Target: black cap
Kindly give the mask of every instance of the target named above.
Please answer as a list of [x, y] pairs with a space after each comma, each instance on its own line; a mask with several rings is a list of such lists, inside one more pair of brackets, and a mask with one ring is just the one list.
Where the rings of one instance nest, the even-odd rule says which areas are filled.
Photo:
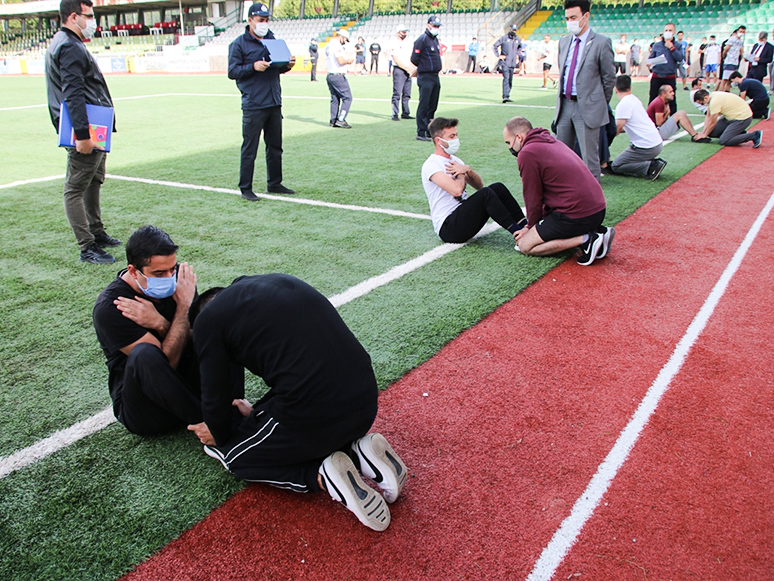
[[429, 24], [440, 27], [441, 26], [441, 22], [440, 17], [436, 15], [431, 15], [433, 16], [430, 16], [427, 22]]
[[255, 3], [251, 5], [248, 11], [248, 17], [258, 16], [265, 17], [270, 17], [271, 15], [268, 7], [264, 4], [260, 3]]

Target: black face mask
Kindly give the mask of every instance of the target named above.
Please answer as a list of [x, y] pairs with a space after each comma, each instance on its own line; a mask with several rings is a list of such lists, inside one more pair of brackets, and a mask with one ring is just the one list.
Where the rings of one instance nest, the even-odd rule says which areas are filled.
[[516, 33], [511, 31], [510, 33], [509, 31], [509, 37], [513, 38], [514, 37], [516, 36]]
[[509, 150], [511, 154], [515, 157], [518, 157], [519, 152], [515, 150], [511, 147], [510, 146]]

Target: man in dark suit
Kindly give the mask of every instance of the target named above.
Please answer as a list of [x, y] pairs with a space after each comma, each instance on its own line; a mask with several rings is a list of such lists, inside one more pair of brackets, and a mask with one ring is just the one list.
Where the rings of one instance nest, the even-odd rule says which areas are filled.
[[570, 34], [560, 39], [558, 57], [560, 77], [560, 89], [557, 99], [555, 122], [557, 138], [571, 148], [575, 146], [576, 137], [580, 145], [583, 160], [596, 179], [600, 181], [600, 168], [598, 142], [599, 138], [599, 128], [609, 122], [608, 106], [615, 84], [614, 56], [611, 39], [595, 33], [589, 28], [590, 0], [564, 0], [565, 16]]
[[767, 42], [768, 35], [766, 31], [761, 31], [758, 36], [758, 43], [751, 49], [750, 53], [753, 59], [749, 66], [747, 74], [747, 78], [755, 79], [762, 82], [767, 72], [768, 65], [772, 62], [774, 55], [774, 47], [771, 43]]

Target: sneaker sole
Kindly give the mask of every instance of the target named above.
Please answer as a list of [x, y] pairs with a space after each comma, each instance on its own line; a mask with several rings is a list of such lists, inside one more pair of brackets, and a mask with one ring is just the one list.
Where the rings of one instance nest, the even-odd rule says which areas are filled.
[[396, 501], [400, 495], [407, 479], [407, 467], [394, 451], [384, 437], [380, 433], [368, 434], [368, 435], [353, 443], [352, 448], [360, 461], [360, 470], [362, 474], [375, 481], [382, 491], [385, 499], [389, 504]]
[[349, 456], [342, 452], [336, 452], [324, 460], [321, 469], [325, 485], [331, 497], [340, 502], [356, 516], [361, 523], [375, 531], [383, 531], [389, 526], [391, 518], [389, 508], [383, 497], [373, 489], [364, 484]]
[[601, 259], [606, 257], [608, 253], [615, 235], [615, 230], [613, 227], [609, 227], [603, 236], [603, 242], [598, 255], [596, 259]]

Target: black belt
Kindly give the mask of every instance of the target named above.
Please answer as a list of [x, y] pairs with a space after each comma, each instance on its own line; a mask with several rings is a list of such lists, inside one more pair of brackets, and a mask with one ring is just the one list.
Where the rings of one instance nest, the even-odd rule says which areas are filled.
[[347, 74], [345, 73], [337, 73], [329, 72], [328, 75], [339, 75], [343, 76]]
[[562, 98], [567, 99], [572, 101], [576, 101], [578, 100], [577, 96], [572, 96], [568, 98], [565, 94], [562, 94]]

